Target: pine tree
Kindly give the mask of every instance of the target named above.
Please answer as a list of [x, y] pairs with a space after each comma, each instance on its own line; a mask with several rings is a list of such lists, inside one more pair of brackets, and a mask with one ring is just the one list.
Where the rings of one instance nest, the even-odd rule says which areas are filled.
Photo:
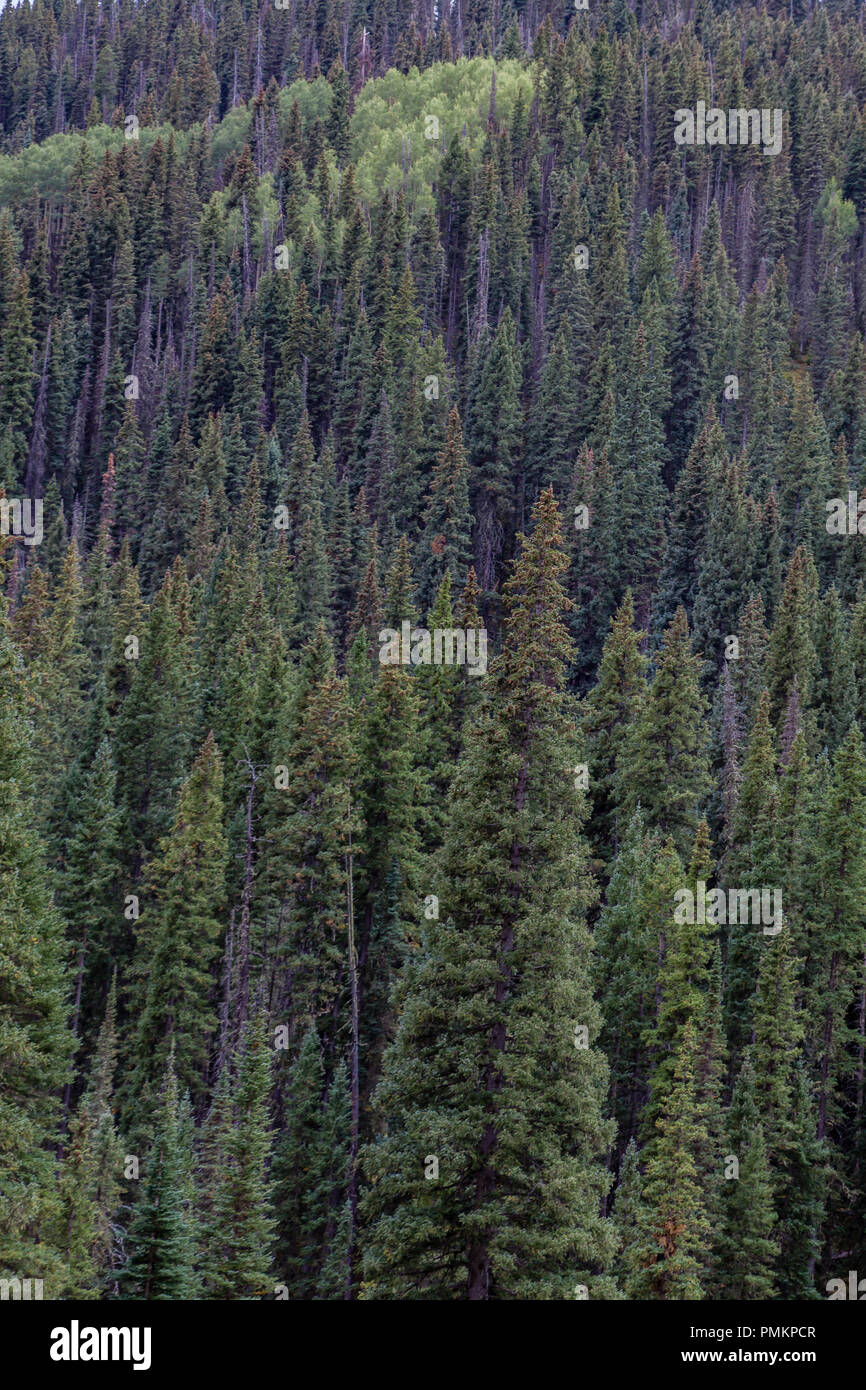
[[322, 1119], [323, 1152], [324, 1160], [318, 1185], [314, 1190], [322, 1205], [326, 1218], [321, 1247], [321, 1267], [316, 1286], [316, 1299], [330, 1301], [346, 1299], [350, 1288], [351, 1231], [353, 1222], [351, 1204], [346, 1195], [349, 1189], [351, 1159], [351, 1130], [352, 1126], [349, 1078], [345, 1063], [341, 1061], [335, 1069]]
[[[615, 350], [620, 346], [628, 319], [628, 274], [626, 254], [624, 221], [619, 186], [612, 179], [601, 223], [599, 248], [593, 280], [593, 290], [596, 297], [595, 336], [598, 345], [607, 333]], [[591, 114], [587, 115], [587, 126], [591, 126]]]
[[318, 465], [314, 462], [303, 483], [305, 500], [301, 515], [300, 532], [294, 575], [296, 598], [301, 614], [300, 632], [303, 639], [310, 640], [322, 620], [328, 621], [330, 615], [332, 587], [322, 510], [320, 477]]
[[818, 1139], [840, 1120], [843, 1112], [842, 1082], [853, 1065], [846, 1020], [866, 947], [863, 896], [866, 889], [866, 845], [862, 831], [866, 810], [866, 761], [860, 729], [855, 723], [833, 759], [832, 777], [825, 790], [818, 814], [813, 885], [809, 917], [811, 949], [807, 967], [809, 1041], [817, 1072]]
[[181, 790], [171, 832], [162, 840], [157, 855], [148, 866], [144, 882], [143, 909], [137, 932], [135, 969], [140, 1004], [134, 1031], [133, 1057], [134, 1073], [127, 1094], [141, 1096], [143, 1087], [157, 1079], [171, 1051], [178, 1080], [196, 1099], [204, 1092], [210, 1039], [216, 1025], [210, 968], [219, 949], [225, 909], [226, 840], [223, 828], [223, 764], [212, 734], [208, 735]]
[[206, 1214], [200, 1221], [200, 1264], [204, 1297], [222, 1300], [248, 1300], [271, 1293], [273, 1229], [271, 1181], [269, 1175], [270, 1138], [268, 1105], [271, 1064], [264, 1019], [253, 1018], [242, 1042], [226, 1106], [221, 1106], [205, 1157], [203, 1182], [206, 1193]]
[[832, 750], [842, 741], [856, 714], [856, 680], [850, 653], [847, 615], [835, 588], [830, 588], [824, 595], [818, 607], [815, 638], [817, 665], [814, 698], [815, 712], [821, 741]]
[[818, 580], [812, 556], [802, 545], [793, 554], [787, 573], [782, 596], [771, 635], [767, 664], [766, 682], [770, 690], [772, 719], [777, 722], [785, 709], [796, 677], [800, 704], [805, 709], [812, 705], [817, 657], [814, 640]]
[[777, 1196], [785, 1190], [782, 1171], [787, 1167], [790, 1154], [800, 1139], [793, 1116], [794, 1096], [798, 1082], [798, 1067], [804, 1031], [804, 1022], [799, 999], [799, 976], [803, 961], [793, 955], [789, 931], [785, 928], [776, 936], [763, 940], [752, 1009], [754, 1042], [751, 1049], [755, 1075], [755, 1101], [766, 1141], [768, 1157], [774, 1169], [774, 1186]]
[[625, 735], [637, 718], [645, 692], [645, 673], [647, 662], [640, 649], [646, 634], [634, 629], [634, 606], [632, 592], [628, 588], [622, 603], [611, 621], [611, 629], [603, 648], [596, 684], [587, 696], [581, 711], [581, 729], [586, 739], [593, 800], [593, 827], [599, 850], [618, 852], [620, 835], [623, 831], [617, 797], [618, 786], [617, 769]]
[[766, 1145], [755, 1097], [755, 1074], [751, 1057], [746, 1056], [735, 1084], [729, 1116], [729, 1137], [732, 1153], [738, 1165], [734, 1176], [728, 1180], [725, 1227], [720, 1240], [720, 1264], [723, 1271], [724, 1296], [734, 1299], [772, 1299], [775, 1294], [773, 1268], [777, 1254], [775, 1235], [776, 1214], [773, 1207], [771, 1178]]
[[352, 804], [353, 755], [345, 681], [336, 676], [333, 649], [322, 624], [303, 652], [291, 741], [270, 777], [282, 784], [281, 766], [285, 768], [284, 788], [273, 797], [274, 815], [265, 821], [260, 874], [270, 896], [276, 936], [272, 951], [277, 980], [273, 997], [278, 1016], [289, 1026], [289, 1053], [293, 1058], [310, 1026], [327, 1034], [330, 1050], [346, 1025], [344, 992], [347, 967], [347, 857], [350, 840], [359, 841], [361, 824]]
[[419, 549], [416, 567], [419, 601], [423, 610], [432, 603], [445, 571], [450, 572], [453, 584], [459, 582], [469, 561], [469, 541], [471, 522], [468, 497], [467, 464], [459, 416], [455, 406], [449, 415], [445, 445], [436, 465], [425, 507], [426, 522]]
[[124, 1147], [116, 1128], [112, 1108], [114, 1079], [117, 1057], [116, 1014], [116, 982], [113, 978], [88, 1080], [69, 1131], [59, 1183], [61, 1207], [58, 1217], [58, 1231], [70, 1269], [70, 1278], [76, 1297], [94, 1298], [112, 1282], [112, 1263], [116, 1257], [116, 1225], [121, 1196]]
[[0, 1008], [0, 1058], [4, 1080], [0, 1100], [0, 1132], [4, 1156], [0, 1178], [0, 1276], [10, 1278], [43, 1278], [48, 1296], [63, 1297], [67, 1276], [59, 1248], [49, 1237], [57, 1212], [54, 1159], [49, 1147], [57, 1143], [61, 1092], [73, 1044], [66, 1022], [62, 923], [52, 903], [42, 847], [34, 831], [33, 787], [28, 752], [31, 737], [20, 658], [12, 642], [4, 603], [0, 609], [0, 880], [0, 952], [4, 961], [4, 986]]
[[[422, 743], [419, 753], [419, 764], [427, 770], [425, 793], [429, 811], [429, 821], [424, 833], [425, 848], [428, 853], [437, 850], [443, 842], [447, 815], [447, 805], [453, 767], [459, 755], [463, 714], [461, 698], [464, 674], [456, 666], [430, 664], [418, 666], [415, 677], [419, 693], [419, 733]], [[446, 571], [427, 621], [429, 631], [454, 629], [451, 593], [451, 575]], [[399, 630], [396, 614], [393, 620]]]
[[358, 761], [356, 803], [363, 825], [363, 850], [355, 866], [353, 896], [360, 970], [359, 1033], [359, 1067], [365, 1096], [372, 1092], [378, 1079], [382, 1050], [394, 1027], [390, 1001], [392, 987], [403, 963], [407, 939], [417, 939], [416, 919], [422, 891], [419, 824], [423, 817], [423, 779], [420, 769], [418, 682], [403, 667], [382, 666], [361, 710], [357, 733]]
[[[682, 881], [682, 867], [669, 836], [660, 849], [659, 867], [669, 894], [668, 903], [661, 894], [658, 903], [659, 908], [655, 1020], [645, 1040], [652, 1053], [653, 1065], [649, 1098], [642, 1114], [645, 1153], [652, 1155], [654, 1137], [653, 1128], [672, 1086], [685, 1028], [692, 1018], [700, 1019], [707, 987], [711, 949], [707, 924], [697, 921], [698, 914], [673, 906], [679, 901], [675, 885]], [[684, 876], [687, 891], [697, 897], [701, 883], [707, 885], [711, 872], [708, 828], [704, 820], [699, 827], [691, 862]], [[669, 915], [661, 915], [667, 905]]]
[[619, 558], [618, 501], [607, 447], [602, 447], [598, 455], [585, 445], [579, 452], [571, 481], [567, 510], [574, 518], [574, 528], [570, 540], [571, 564], [567, 589], [574, 606], [569, 615], [569, 626], [574, 640], [580, 646], [576, 656], [574, 677], [580, 688], [588, 685], [596, 671], [602, 649], [602, 637], [614, 616], [622, 586]]
[[[559, 578], [566, 564], [555, 501], [548, 490], [534, 509], [535, 527], [506, 587], [507, 620], [504, 647], [489, 673], [490, 699], [460, 765], [443, 865], [442, 908], [445, 914], [408, 967], [397, 1037], [387, 1056], [376, 1104], [389, 1121], [386, 1136], [366, 1150], [368, 1243], [364, 1297], [410, 1292], [414, 1297], [568, 1297], [575, 1282], [594, 1280], [611, 1258], [614, 1238], [597, 1211], [609, 1179], [598, 1161], [612, 1134], [601, 1114], [607, 1067], [596, 1047], [583, 1046], [599, 1029], [585, 964], [590, 945], [582, 917], [591, 894], [579, 838], [582, 804], [561, 770], [569, 765], [566, 705], [562, 685], [570, 648], [562, 617], [566, 603]], [[550, 1075], [557, 1075], [556, 1102], [551, 1106]], [[473, 1018], [469, 1032], [460, 1016]]]
[[[734, 818], [731, 850], [726, 863], [726, 884], [734, 890], [776, 888], [780, 877], [775, 830], [778, 796], [774, 742], [770, 721], [770, 698], [766, 689], [760, 699], [743, 766], [737, 808]], [[727, 950], [727, 1016], [730, 1042], [737, 1050], [744, 1044], [751, 1030], [751, 1001], [758, 969], [760, 934], [754, 921], [741, 921], [742, 913], [738, 913], [736, 920], [729, 923]]]
[[108, 739], [101, 739], [88, 771], [79, 770], [79, 781], [72, 794], [74, 817], [66, 844], [58, 897], [77, 954], [73, 1019], [73, 1030], [80, 1035], [96, 1027], [115, 965], [127, 955], [124, 939], [122, 876], [119, 858], [119, 816], [115, 803], [116, 771]]
[[742, 604], [742, 589], [751, 587], [755, 526], [754, 510], [745, 494], [742, 464], [732, 461], [712, 478], [713, 498], [698, 572], [694, 611], [694, 640], [696, 645], [717, 668], [721, 665], [726, 637], [734, 633]]
[[779, 461], [780, 488], [779, 503], [783, 537], [789, 550], [801, 545], [809, 547], [816, 559], [829, 541], [825, 527], [826, 513], [825, 506], [831, 467], [831, 454], [824, 421], [815, 403], [808, 377], [796, 380], [791, 413], [791, 428]]
[[601, 1041], [610, 1065], [610, 1101], [621, 1143], [634, 1136], [649, 1090], [650, 1059], [646, 1041], [655, 1019], [656, 969], [664, 924], [670, 920], [674, 895], [681, 883], [681, 867], [676, 857], [662, 847], [657, 833], [648, 834], [644, 817], [638, 809], [626, 831], [612, 869], [605, 902], [595, 933], [594, 971], [603, 1019]]
[[481, 345], [477, 378], [470, 386], [470, 404], [466, 424], [466, 446], [469, 464], [470, 493], [475, 519], [475, 566], [483, 592], [489, 595], [499, 584], [501, 558], [513, 505], [513, 481], [519, 466], [520, 450], [520, 359], [515, 327], [510, 310], [506, 308], [491, 341]]
[[699, 1049], [698, 1029], [694, 1020], [689, 1020], [683, 1033], [671, 1088], [665, 1099], [657, 1123], [658, 1135], [655, 1152], [646, 1165], [643, 1184], [643, 1210], [640, 1239], [634, 1258], [639, 1268], [631, 1284], [631, 1297], [672, 1300], [703, 1298], [702, 1261], [710, 1230], [697, 1155], [706, 1141], [706, 1125], [697, 1080]]
[[129, 1254], [126, 1264], [118, 1273], [121, 1298], [143, 1300], [182, 1300], [191, 1296], [194, 1286], [194, 1238], [184, 1176], [185, 1157], [177, 1085], [172, 1055], [169, 1051], [155, 1122], [154, 1140], [146, 1160], [139, 1196], [134, 1207], [128, 1235]]
[[277, 1230], [275, 1267], [280, 1277], [286, 1280], [291, 1299], [309, 1299], [314, 1288], [323, 1222], [322, 1213], [313, 1203], [315, 1162], [321, 1162], [321, 1119], [324, 1072], [319, 1038], [316, 1029], [310, 1028], [303, 1038], [292, 1071], [287, 1089], [285, 1122], [275, 1146], [274, 1163], [275, 1207]]
[[654, 377], [651, 363], [658, 362], [658, 345], [646, 341], [643, 326], [638, 326], [625, 346], [629, 372], [618, 393], [611, 434], [611, 448], [617, 521], [630, 538], [627, 560], [620, 554], [620, 564], [625, 570], [624, 578], [634, 587], [638, 600], [638, 611], [642, 614], [649, 610], [651, 591], [657, 580], [662, 561], [664, 496], [662, 474], [665, 458], [664, 434], [660, 417], [653, 411]]
[[[44, 629], [44, 644], [28, 670], [33, 693], [35, 736], [35, 763], [40, 791], [47, 793], [46, 779], [50, 769], [69, 766], [85, 723], [83, 689], [88, 663], [82, 635], [84, 594], [80, 571], [80, 553], [74, 542], [67, 547], [59, 577], [53, 589], [50, 610]], [[48, 818], [43, 811], [43, 826]]]
[[305, 1036], [290, 1082], [286, 1122], [275, 1152], [274, 1171], [278, 1238], [275, 1268], [288, 1283], [290, 1299], [342, 1299], [346, 1297], [348, 1264], [348, 1233], [346, 1217], [350, 1130], [349, 1084], [345, 1065], [341, 1062], [336, 1066], [327, 1092], [319, 1042], [314, 1029]]
[[14, 492], [23, 481], [23, 471], [26, 464], [31, 425], [36, 378], [33, 366], [35, 343], [32, 332], [32, 309], [27, 272], [22, 270], [11, 294], [0, 346], [0, 426], [9, 446], [4, 453], [7, 473], [0, 481]]
[[812, 854], [811, 834], [814, 794], [814, 777], [802, 730], [798, 730], [789, 747], [780, 782], [776, 821], [777, 855], [786, 921], [791, 933], [793, 951], [804, 957], [806, 953], [806, 918], [811, 900], [811, 886], [807, 880]]
[[627, 1295], [638, 1268], [636, 1257], [639, 1246], [642, 1212], [642, 1176], [639, 1165], [640, 1153], [632, 1137], [629, 1142], [620, 1163], [613, 1215], [619, 1246], [613, 1269], [619, 1285]]
[[665, 633], [656, 671], [634, 724], [630, 727], [616, 773], [617, 792], [622, 809], [630, 815], [639, 803], [652, 824], [672, 834], [677, 849], [686, 854], [697, 829], [701, 803], [710, 785], [707, 755], [708, 733], [704, 722], [707, 704], [699, 685], [701, 658], [692, 654], [686, 611], [681, 606]]
[[820, 1251], [820, 1239], [828, 1177], [826, 1144], [816, 1138], [816, 1113], [805, 1068], [801, 1063], [797, 1071], [791, 1114], [792, 1142], [787, 1153], [785, 1173], [786, 1183], [785, 1194], [779, 1206], [779, 1245], [777, 1283], [780, 1298], [815, 1298], [814, 1272]]
[[185, 577], [177, 566], [167, 574], [153, 604], [145, 631], [128, 635], [138, 638], [139, 657], [134, 660], [134, 673], [117, 725], [116, 759], [125, 795], [124, 851], [128, 863], [137, 871], [170, 827], [176, 793], [186, 768], [191, 739], [192, 677], [188, 605], [189, 595]]

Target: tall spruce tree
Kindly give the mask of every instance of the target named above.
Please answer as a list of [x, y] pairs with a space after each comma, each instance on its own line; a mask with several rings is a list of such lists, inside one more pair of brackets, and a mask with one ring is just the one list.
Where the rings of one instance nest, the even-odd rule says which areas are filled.
[[224, 926], [227, 846], [223, 825], [223, 767], [213, 735], [209, 734], [180, 792], [174, 822], [148, 869], [144, 883], [143, 911], [138, 925], [134, 971], [139, 984], [139, 1009], [134, 1026], [132, 1048], [133, 1071], [128, 1090], [130, 1107], [160, 1075], [170, 1052], [179, 1083], [189, 1088], [194, 1099], [200, 1099], [206, 1087], [210, 1040], [216, 1025], [212, 968]]
[[579, 828], [585, 808], [568, 774], [571, 731], [563, 685], [569, 651], [560, 578], [566, 563], [556, 502], [548, 489], [533, 510], [534, 525], [507, 586], [504, 647], [489, 672], [490, 693], [459, 767], [443, 861], [442, 918], [414, 956], [399, 994], [401, 1012], [397, 1038], [387, 1054], [376, 1103], [388, 1130], [365, 1151], [367, 1240], [364, 1297], [570, 1298], [576, 1284], [587, 1283], [603, 1295], [615, 1237], [598, 1212], [609, 1181], [600, 1159], [613, 1134], [602, 1114], [607, 1065], [593, 1043], [600, 1022], [589, 984], [589, 938], [583, 917], [592, 895]]
[[224, 1301], [258, 1299], [273, 1292], [272, 1262], [273, 1222], [270, 1165], [269, 1099], [272, 1055], [263, 1017], [252, 1017], [233, 1062], [234, 1068], [224, 1105], [218, 1095], [216, 1123], [210, 1128], [202, 1175], [204, 1215], [199, 1217], [199, 1267], [204, 1297]]
[[701, 658], [692, 653], [687, 617], [681, 606], [665, 633], [654, 676], [638, 716], [628, 731], [624, 748], [616, 766], [619, 802], [629, 815], [640, 804], [652, 824], [673, 835], [676, 848], [683, 854], [689, 853], [700, 817], [701, 805], [710, 785], [707, 753], [709, 736], [705, 720], [707, 702], [700, 687]]
[[118, 1273], [121, 1299], [175, 1301], [191, 1297], [195, 1287], [193, 1219], [185, 1181], [185, 1166], [190, 1160], [185, 1148], [173, 1055], [169, 1052], [156, 1114], [153, 1141], [144, 1163], [139, 1194], [135, 1203], [129, 1229], [127, 1262]]
[[28, 752], [32, 735], [27, 716], [26, 691], [20, 657], [12, 641], [5, 601], [0, 604], [0, 923], [0, 944], [4, 981], [0, 1003], [0, 1131], [3, 1160], [0, 1166], [0, 1277], [15, 1279], [43, 1278], [47, 1297], [63, 1297], [67, 1289], [67, 1273], [60, 1246], [51, 1238], [58, 1202], [54, 1148], [58, 1142], [61, 1113], [60, 1092], [65, 1080], [72, 1047], [65, 1006], [66, 982], [61, 920], [52, 902], [44, 851], [34, 829], [33, 788]]
[[697, 1157], [706, 1140], [705, 1108], [698, 1085], [699, 1031], [694, 1019], [689, 1019], [682, 1036], [671, 1086], [657, 1121], [658, 1136], [654, 1154], [647, 1163], [643, 1185], [644, 1203], [638, 1247], [635, 1257], [640, 1269], [632, 1281], [632, 1297], [672, 1300], [699, 1300], [705, 1295], [702, 1280], [703, 1255], [710, 1233], [705, 1191]]

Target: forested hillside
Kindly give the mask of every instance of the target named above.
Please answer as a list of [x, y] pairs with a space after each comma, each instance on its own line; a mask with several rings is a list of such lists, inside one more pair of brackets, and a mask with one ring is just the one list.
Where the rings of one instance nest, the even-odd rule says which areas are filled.
[[[866, 20], [856, 0], [589, 0], [585, 9], [539, 0], [261, 0], [34, 0], [0, 12], [0, 1280], [42, 1280], [46, 1300], [824, 1299], [866, 1261], [866, 533], [866, 220]], [[674, 140], [677, 120], [700, 107], [779, 114], [781, 144]]]

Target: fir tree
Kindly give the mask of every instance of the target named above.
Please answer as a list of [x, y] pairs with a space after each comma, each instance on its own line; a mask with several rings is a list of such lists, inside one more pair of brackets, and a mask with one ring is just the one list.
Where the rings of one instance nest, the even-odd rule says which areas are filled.
[[605, 642], [596, 683], [586, 699], [581, 712], [581, 727], [587, 741], [594, 811], [593, 823], [601, 848], [617, 852], [622, 829], [617, 796], [618, 788], [617, 769], [625, 735], [637, 718], [645, 691], [645, 673], [647, 662], [640, 649], [645, 633], [635, 630], [633, 597], [630, 588], [611, 622], [611, 630]]
[[163, 840], [145, 875], [143, 911], [137, 931], [135, 973], [140, 982], [140, 1010], [135, 1024], [133, 1049], [134, 1071], [129, 1093], [141, 1095], [143, 1087], [160, 1075], [170, 1051], [179, 1081], [199, 1098], [206, 1082], [209, 1040], [215, 1026], [210, 967], [219, 948], [225, 905], [226, 842], [223, 827], [223, 769], [219, 751], [210, 733], [182, 787], [171, 831]]
[[637, 718], [628, 731], [625, 747], [617, 765], [617, 792], [622, 809], [629, 815], [639, 803], [653, 824], [672, 834], [676, 847], [684, 853], [689, 849], [698, 824], [701, 803], [710, 785], [707, 752], [708, 735], [705, 724], [706, 701], [699, 688], [700, 658], [692, 654], [686, 611], [680, 607], [665, 634], [655, 673]]
[[[599, 1274], [610, 1258], [614, 1239], [597, 1213], [608, 1179], [598, 1160], [610, 1138], [610, 1125], [601, 1118], [606, 1066], [594, 1046], [583, 1046], [599, 1029], [585, 966], [590, 943], [581, 919], [590, 895], [578, 833], [581, 801], [563, 775], [569, 742], [562, 684], [569, 645], [562, 619], [565, 601], [559, 578], [566, 564], [555, 501], [548, 490], [534, 509], [535, 528], [507, 586], [507, 624], [503, 650], [490, 672], [490, 702], [461, 763], [443, 862], [443, 919], [408, 969], [397, 1039], [388, 1055], [376, 1102], [390, 1122], [386, 1138], [366, 1151], [367, 1215], [372, 1227], [365, 1262], [365, 1297], [411, 1291], [415, 1297], [566, 1297], [574, 1283]], [[455, 1022], [468, 1008], [473, 1020], [470, 1032]], [[557, 1101], [551, 1109], [550, 1074], [557, 1075]], [[540, 1029], [539, 998], [545, 997], [545, 1027]]]
[[755, 1074], [751, 1058], [747, 1055], [735, 1084], [729, 1117], [729, 1138], [737, 1169], [728, 1182], [725, 1226], [720, 1242], [720, 1262], [724, 1271], [723, 1285], [725, 1297], [735, 1299], [772, 1299], [775, 1293], [773, 1269], [777, 1253], [774, 1228], [776, 1220], [772, 1197], [772, 1184], [764, 1133], [755, 1099]]
[[207, 1213], [200, 1221], [200, 1268], [204, 1297], [222, 1300], [249, 1300], [272, 1292], [273, 1215], [269, 1160], [271, 1143], [269, 1128], [270, 1054], [263, 1019], [253, 1018], [241, 1046], [226, 1105], [219, 1105], [217, 1123], [210, 1131], [203, 1176]]
[[121, 1298], [143, 1300], [182, 1300], [191, 1296], [194, 1286], [193, 1264], [194, 1246], [192, 1223], [184, 1181], [185, 1160], [177, 1084], [172, 1057], [169, 1053], [156, 1115], [153, 1143], [145, 1161], [139, 1196], [134, 1208], [128, 1235], [129, 1254], [126, 1264], [118, 1273]]
[[700, 1099], [697, 1078], [699, 1046], [697, 1025], [690, 1019], [683, 1032], [671, 1088], [665, 1098], [657, 1124], [659, 1132], [654, 1155], [647, 1163], [643, 1185], [643, 1209], [640, 1238], [635, 1257], [639, 1270], [631, 1284], [633, 1297], [673, 1300], [703, 1298], [702, 1256], [710, 1231], [697, 1154], [706, 1140], [704, 1109]]
[[0, 899], [0, 939], [5, 981], [0, 1009], [0, 1050], [4, 1080], [0, 1102], [0, 1129], [4, 1158], [0, 1180], [0, 1263], [4, 1278], [43, 1278], [48, 1295], [63, 1296], [68, 1278], [60, 1249], [49, 1237], [58, 1212], [54, 1157], [50, 1148], [57, 1143], [60, 1114], [59, 1097], [72, 1047], [64, 1003], [66, 989], [61, 920], [52, 903], [43, 849], [34, 831], [33, 787], [28, 751], [31, 737], [20, 657], [12, 642], [4, 603], [0, 616], [0, 819], [0, 876], [3, 890]]
[[463, 446], [460, 420], [455, 406], [449, 416], [445, 446], [436, 464], [425, 509], [426, 522], [419, 549], [416, 571], [418, 575], [419, 598], [422, 608], [431, 605], [446, 570], [451, 574], [453, 584], [459, 581], [469, 560], [470, 513], [469, 509], [466, 458]]

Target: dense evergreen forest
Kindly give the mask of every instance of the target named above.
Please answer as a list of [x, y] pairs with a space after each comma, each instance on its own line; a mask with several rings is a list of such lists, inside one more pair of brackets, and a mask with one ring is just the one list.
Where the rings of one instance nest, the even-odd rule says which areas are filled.
[[[0, 1280], [39, 1280], [46, 1300], [828, 1299], [866, 1257], [866, 535], [866, 228], [866, 16], [857, 0], [452, 0], [22, 0], [0, 14]], [[677, 115], [699, 107], [780, 113], [781, 145], [674, 140]]]

